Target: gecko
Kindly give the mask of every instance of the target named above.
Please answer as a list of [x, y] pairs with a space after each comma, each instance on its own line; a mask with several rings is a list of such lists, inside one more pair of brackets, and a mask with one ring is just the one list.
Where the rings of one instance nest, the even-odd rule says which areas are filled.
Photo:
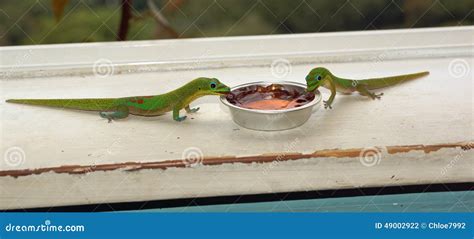
[[350, 94], [357, 91], [361, 95], [369, 97], [372, 99], [380, 99], [383, 93], [376, 94], [370, 90], [372, 90], [395, 85], [404, 81], [415, 79], [429, 74], [429, 72], [427, 71], [410, 74], [376, 78], [354, 80], [341, 78], [334, 75], [327, 69], [322, 67], [318, 67], [313, 69], [312, 69], [306, 77], [307, 89], [308, 92], [313, 92], [321, 86], [330, 90], [331, 94], [328, 100], [323, 101], [325, 109], [326, 108], [332, 109], [332, 104], [335, 98], [337, 92], [345, 94]]
[[107, 119], [109, 123], [113, 120], [126, 118], [130, 115], [147, 116], [157, 116], [165, 114], [167, 112], [172, 111], [174, 120], [180, 122], [186, 119], [186, 116], [180, 117], [180, 110], [184, 108], [187, 113], [194, 113], [198, 111], [200, 107], [194, 108], [190, 108], [190, 103], [200, 97], [207, 95], [218, 95], [230, 93], [230, 88], [215, 78], [200, 77], [195, 79], [180, 87], [172, 91], [160, 95], [142, 96], [135, 96], [119, 98], [98, 98], [76, 99], [9, 99], [5, 102], [13, 103], [44, 106], [51, 107], [64, 108], [76, 110], [93, 111], [99, 112], [100, 117]]

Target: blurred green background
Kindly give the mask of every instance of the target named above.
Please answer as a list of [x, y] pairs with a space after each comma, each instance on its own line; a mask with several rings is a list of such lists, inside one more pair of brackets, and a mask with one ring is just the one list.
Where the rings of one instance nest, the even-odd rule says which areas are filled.
[[[156, 0], [152, 1], [173, 30], [163, 28], [155, 18], [147, 0], [132, 0], [131, 13], [132, 17], [129, 21], [129, 28], [126, 39], [131, 40], [174, 38], [178, 37], [183, 38], [296, 33], [407, 28], [470, 25], [474, 24], [474, 0], [468, 0], [357, 0], [333, 0], [329, 1], [315, 0]], [[114, 41], [118, 38], [119, 25], [121, 18], [123, 0], [68, 0], [64, 7], [61, 19], [56, 19], [54, 15], [58, 10], [53, 11], [54, 0], [0, 0], [0, 45], [18, 45], [83, 42]]]

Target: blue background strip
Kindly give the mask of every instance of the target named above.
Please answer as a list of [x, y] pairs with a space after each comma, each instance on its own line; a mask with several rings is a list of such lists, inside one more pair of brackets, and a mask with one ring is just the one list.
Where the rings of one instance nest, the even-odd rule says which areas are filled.
[[[183, 238], [197, 237], [216, 238], [258, 237], [287, 238], [307, 237], [316, 238], [321, 236], [335, 238], [356, 238], [363, 235], [372, 238], [473, 238], [473, 214], [465, 213], [0, 213], [0, 238], [49, 238], [53, 237], [68, 238], [93, 238], [97, 237], [134, 238], [160, 238], [164, 237]], [[12, 231], [19, 226], [43, 226], [56, 226], [81, 225], [85, 227], [85, 232], [22, 232]], [[462, 223], [457, 226], [464, 225], [464, 229], [439, 229], [429, 228], [436, 225], [432, 223]], [[406, 228], [401, 230], [402, 223]], [[377, 230], [376, 225], [382, 227]], [[414, 228], [416, 224], [418, 229]]]

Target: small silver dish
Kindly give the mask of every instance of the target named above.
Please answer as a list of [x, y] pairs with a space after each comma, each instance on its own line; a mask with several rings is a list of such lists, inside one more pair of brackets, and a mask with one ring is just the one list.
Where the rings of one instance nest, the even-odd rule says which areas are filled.
[[[249, 129], [263, 131], [277, 131], [291, 129], [303, 125], [310, 117], [312, 113], [320, 108], [321, 100], [321, 93], [317, 90], [314, 92], [315, 96], [313, 100], [301, 106], [289, 109], [273, 110], [247, 109], [230, 103], [224, 95], [220, 97], [222, 104], [228, 107], [233, 121], [240, 126]], [[291, 87], [293, 89], [300, 90], [305, 93], [306, 85], [294, 82], [282, 81], [280, 82], [255, 82], [239, 85], [230, 89], [233, 91], [241, 88], [260, 85], [265, 87], [272, 84]]]

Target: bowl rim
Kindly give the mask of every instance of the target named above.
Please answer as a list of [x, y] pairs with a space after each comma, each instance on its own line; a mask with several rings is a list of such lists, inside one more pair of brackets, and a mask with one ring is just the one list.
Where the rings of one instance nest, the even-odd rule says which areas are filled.
[[[220, 96], [221, 102], [228, 107], [249, 112], [264, 114], [271, 114], [284, 113], [303, 110], [312, 107], [320, 102], [322, 98], [321, 94], [318, 89], [313, 92], [315, 94], [315, 98], [310, 102], [300, 107], [293, 108], [289, 109], [279, 110], [268, 110], [250, 109], [234, 105], [228, 102], [225, 95]], [[231, 91], [237, 89], [248, 86], [253, 85], [262, 85], [267, 84], [265, 85], [273, 84], [290, 85], [300, 87], [304, 89], [306, 88], [306, 85], [298, 82], [286, 81], [278, 81], [274, 82], [268, 81], [259, 81], [253, 82], [246, 83], [231, 87]]]

